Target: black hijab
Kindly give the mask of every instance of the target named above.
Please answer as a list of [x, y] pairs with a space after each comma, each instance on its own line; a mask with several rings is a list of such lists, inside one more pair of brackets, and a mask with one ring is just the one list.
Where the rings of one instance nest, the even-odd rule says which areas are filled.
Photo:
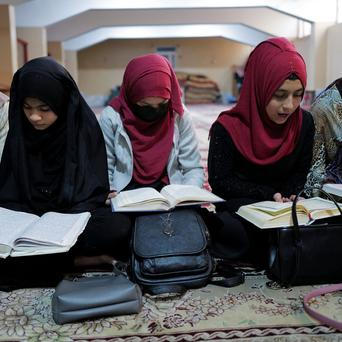
[[[70, 74], [60, 65], [49, 57], [42, 57], [30, 61], [15, 73], [11, 87], [9, 113], [9, 129], [0, 166], [0, 206], [12, 209], [35, 213], [39, 215], [47, 211], [70, 212], [90, 211], [103, 205], [109, 191], [106, 152], [103, 136], [95, 115], [85, 102]], [[23, 110], [23, 102], [26, 97], [37, 98], [48, 105], [58, 118], [52, 125], [44, 130], [36, 130], [27, 119]]]

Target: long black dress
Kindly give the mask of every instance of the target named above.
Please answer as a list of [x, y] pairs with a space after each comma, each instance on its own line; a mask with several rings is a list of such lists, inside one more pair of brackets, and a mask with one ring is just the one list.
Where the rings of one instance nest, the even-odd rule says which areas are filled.
[[[30, 61], [15, 73], [11, 86], [9, 116], [9, 129], [0, 165], [0, 206], [10, 209], [28, 212], [40, 215], [49, 211], [72, 213], [90, 211], [92, 215], [85, 230], [69, 253], [33, 257], [9, 258], [0, 262], [2, 284], [6, 284], [6, 273], [10, 282], [19, 277], [22, 282], [25, 277], [30, 281], [14, 285], [18, 286], [31, 285], [39, 278], [38, 285], [44, 285], [44, 280], [55, 275], [57, 279], [62, 272], [69, 270], [75, 255], [89, 255], [110, 254], [118, 258], [127, 256], [128, 252], [131, 224], [127, 216], [119, 214], [112, 214], [109, 208], [104, 204], [109, 192], [106, 151], [103, 136], [95, 115], [84, 100], [70, 74], [60, 65], [51, 58], [41, 57]], [[36, 130], [26, 118], [23, 108], [24, 99], [28, 97], [36, 98], [48, 105], [58, 118], [51, 126], [43, 130]]]
[[217, 206], [219, 222], [211, 232], [213, 237], [215, 251], [220, 256], [233, 259], [240, 258], [247, 252], [254, 250], [253, 257], [258, 257], [263, 249], [263, 244], [267, 242], [267, 238], [263, 232], [258, 231], [247, 222], [234, 214], [240, 206], [265, 200], [273, 200], [273, 195], [279, 191], [283, 196], [289, 196], [298, 193], [304, 186], [311, 161], [314, 132], [314, 124], [311, 114], [303, 111], [303, 121], [300, 135], [295, 148], [292, 153], [273, 164], [262, 166], [254, 164], [245, 159], [235, 146], [227, 131], [219, 122], [212, 127], [208, 159], [209, 182], [213, 192], [226, 200], [224, 204]]

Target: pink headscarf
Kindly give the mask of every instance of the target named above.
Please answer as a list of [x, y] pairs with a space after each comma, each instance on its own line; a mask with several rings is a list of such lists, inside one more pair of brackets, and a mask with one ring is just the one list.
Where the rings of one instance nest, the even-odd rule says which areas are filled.
[[[134, 162], [133, 179], [141, 184], [149, 184], [161, 179], [165, 179], [166, 173], [166, 167], [173, 144], [174, 122], [174, 111], [180, 115], [184, 114], [181, 99], [181, 91], [175, 74], [167, 59], [157, 54], [149, 54], [132, 59], [128, 64], [126, 68], [119, 96], [113, 99], [110, 104], [121, 116], [125, 128], [130, 138], [132, 145]], [[131, 109], [134, 104], [146, 97], [161, 97], [169, 100], [169, 106], [168, 113], [164, 119], [154, 122], [145, 122], [134, 115]]]
[[285, 38], [272, 38], [261, 43], [253, 50], [248, 59], [245, 69], [245, 75], [239, 100], [236, 106], [230, 110], [222, 112], [217, 120], [226, 129], [240, 153], [250, 162], [261, 165], [268, 165], [276, 162], [293, 151], [296, 145], [302, 127], [302, 110], [299, 106], [284, 125], [278, 125], [269, 120], [266, 111], [266, 107], [275, 92], [292, 73], [296, 74], [305, 89], [307, 79], [305, 63], [302, 57], [296, 50], [293, 44]]

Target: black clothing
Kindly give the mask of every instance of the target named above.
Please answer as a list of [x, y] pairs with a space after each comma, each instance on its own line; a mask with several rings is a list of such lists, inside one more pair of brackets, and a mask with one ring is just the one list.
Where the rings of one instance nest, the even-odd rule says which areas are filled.
[[131, 190], [138, 189], [144, 187], [151, 187], [158, 191], [160, 191], [163, 187], [167, 185], [161, 180], [160, 179], [152, 183], [148, 184], [141, 184], [136, 181], [132, 178], [132, 179], [130, 182], [123, 190]]
[[[27, 286], [43, 286], [54, 283], [62, 277], [63, 273], [72, 270], [74, 257], [78, 255], [91, 256], [109, 254], [118, 259], [128, 259], [131, 224], [129, 217], [123, 214], [113, 214], [105, 204], [109, 191], [106, 150], [103, 135], [95, 115], [83, 99], [73, 79], [65, 69], [51, 58], [45, 57], [31, 60], [15, 73], [11, 87], [9, 114], [9, 129], [0, 165], [0, 207], [32, 213], [39, 215], [49, 211], [68, 213], [91, 211], [91, 217], [85, 229], [69, 252], [32, 257], [10, 258], [0, 261], [0, 285], [15, 288]], [[23, 100], [28, 97], [37, 98], [49, 106], [57, 117], [56, 121], [45, 130], [36, 130], [28, 120], [23, 109]]]
[[70, 273], [83, 270], [76, 270], [74, 266], [74, 257], [79, 255], [86, 256], [95, 256], [104, 254], [111, 255], [117, 260], [127, 261], [129, 257], [129, 247], [131, 232], [131, 222], [128, 216], [120, 213], [113, 214], [109, 208], [100, 208], [92, 212], [92, 215], [83, 233], [80, 235], [76, 244], [69, 252], [34, 256], [14, 257], [9, 257], [0, 261], [0, 291], [10, 291], [18, 288], [31, 287], [55, 287], [60, 280], [64, 277], [66, 273]]
[[131, 234], [131, 227], [132, 225], [129, 216], [123, 213], [112, 213], [111, 208], [109, 207], [104, 207], [94, 210], [84, 231], [80, 236], [75, 246], [70, 251], [71, 254], [76, 255], [81, 255], [94, 256], [104, 254], [112, 255], [116, 259], [123, 260], [127, 260], [130, 255], [130, 250], [129, 246]]
[[286, 197], [299, 192], [304, 186], [311, 161], [314, 132], [314, 124], [311, 114], [307, 112], [303, 112], [303, 122], [300, 136], [293, 152], [279, 161], [271, 165], [260, 166], [252, 163], [245, 159], [237, 149], [227, 131], [218, 123], [214, 125], [211, 132], [211, 136], [208, 159], [208, 165], [209, 183], [214, 193], [227, 200], [226, 207], [229, 211], [234, 212], [242, 205], [265, 200], [272, 200], [275, 193], [279, 192]]
[[[63, 83], [56, 78], [54, 78], [52, 73], [46, 72], [47, 73], [42, 72], [38, 73], [34, 68], [28, 66], [27, 64], [18, 77], [17, 92], [21, 104], [23, 104], [26, 97], [37, 98], [47, 104], [58, 117], [66, 116], [66, 114], [69, 98], [68, 91]], [[55, 67], [51, 65], [53, 69]], [[50, 71], [54, 71], [52, 68]], [[37, 62], [36, 65], [38, 67]]]
[[314, 131], [314, 124], [311, 114], [303, 111], [303, 121], [300, 135], [295, 148], [292, 153], [273, 164], [261, 166], [252, 163], [245, 159], [237, 149], [227, 131], [223, 126], [218, 123], [214, 124], [212, 128], [208, 159], [208, 165], [209, 183], [214, 193], [225, 199], [225, 203], [217, 204], [217, 218], [222, 224], [208, 224], [213, 241], [213, 253], [217, 254], [223, 258], [248, 260], [265, 267], [267, 247], [268, 232], [257, 229], [251, 224], [235, 214], [240, 206], [266, 200], [273, 200], [273, 195], [278, 192], [287, 197], [298, 192], [303, 189], [310, 166], [312, 154]]
[[[103, 205], [109, 191], [106, 150], [102, 133], [94, 114], [82, 97], [73, 79], [65, 69], [51, 58], [43, 57], [32, 60], [26, 64], [15, 73], [11, 86], [9, 116], [9, 129], [0, 166], [0, 205], [6, 208], [34, 213], [40, 215], [45, 212], [52, 210], [71, 213], [93, 210]], [[36, 97], [50, 106], [58, 117], [55, 123], [45, 130], [41, 131], [35, 130], [28, 121], [23, 110], [23, 99], [28, 96]], [[31, 80], [40, 83], [41, 87], [30, 87]], [[56, 99], [63, 103], [55, 103], [54, 98], [50, 94], [56, 95]], [[61, 89], [63, 93], [58, 95], [56, 92]], [[32, 77], [37, 74], [39, 78]]]

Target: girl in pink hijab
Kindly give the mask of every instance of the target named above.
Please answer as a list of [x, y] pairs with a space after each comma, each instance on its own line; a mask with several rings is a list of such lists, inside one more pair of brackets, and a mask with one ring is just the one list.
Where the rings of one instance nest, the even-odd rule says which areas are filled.
[[166, 58], [157, 54], [149, 54], [132, 59], [127, 65], [118, 97], [114, 98], [104, 110], [100, 118], [100, 124], [106, 141], [109, 179], [113, 197], [118, 191], [147, 186], [151, 186], [159, 190], [165, 185], [173, 183], [178, 184], [189, 184], [202, 186], [204, 176], [201, 165], [197, 142], [188, 113], [186, 113], [181, 101], [181, 90], [174, 72]]

